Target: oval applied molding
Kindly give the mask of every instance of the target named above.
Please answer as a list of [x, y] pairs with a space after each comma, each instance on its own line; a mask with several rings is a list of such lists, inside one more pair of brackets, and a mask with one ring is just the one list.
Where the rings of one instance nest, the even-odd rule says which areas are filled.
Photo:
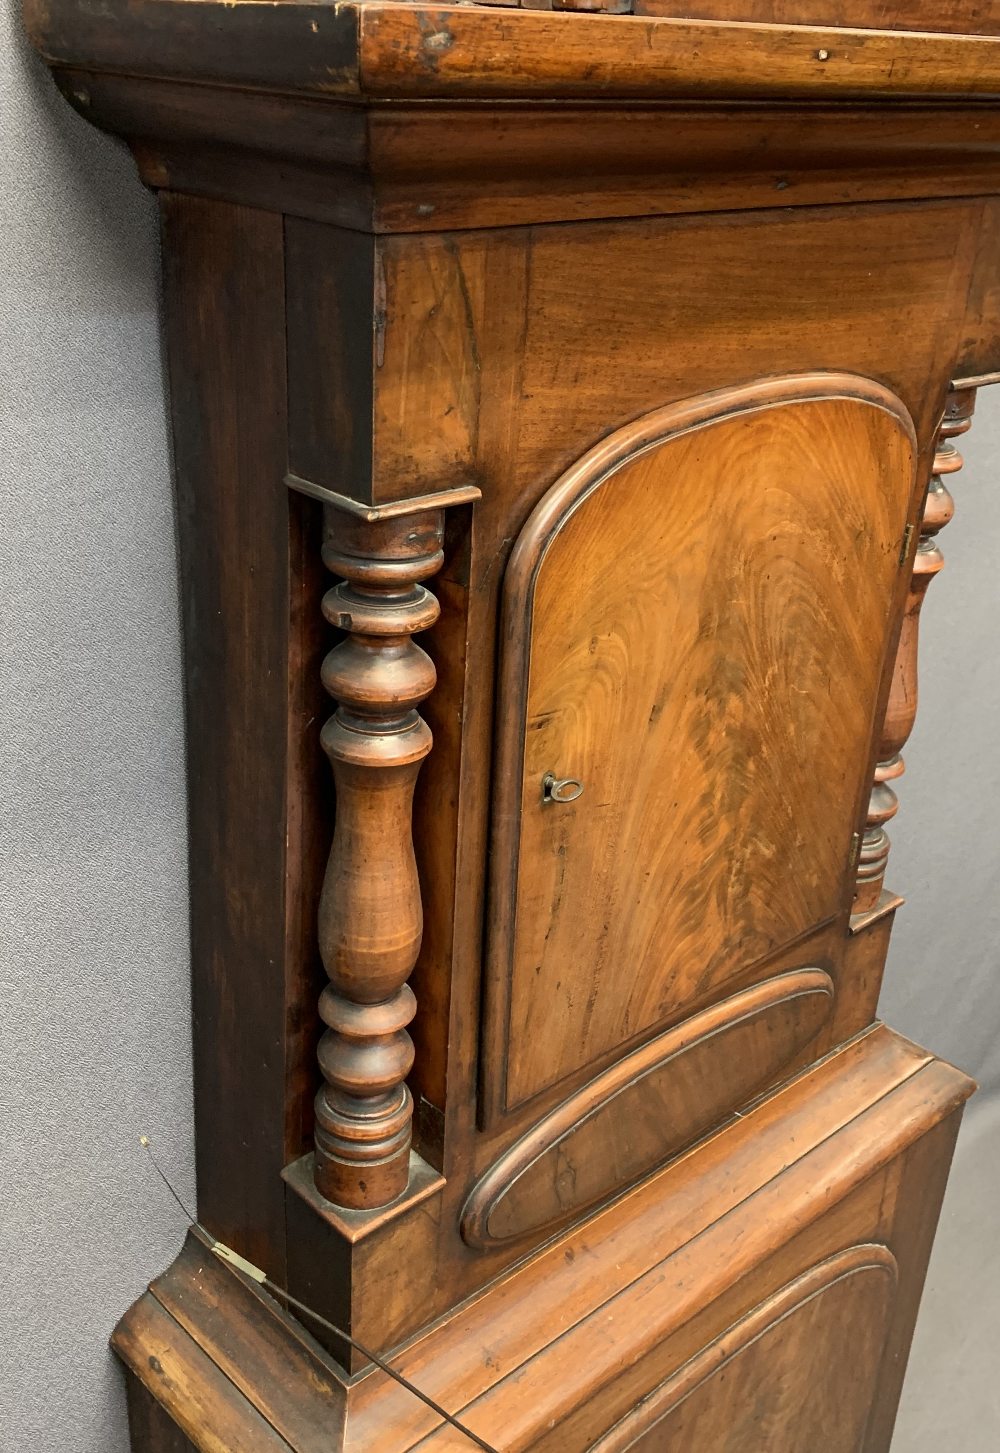
[[561, 1104], [505, 1152], [475, 1184], [462, 1211], [461, 1234], [468, 1245], [485, 1250], [559, 1225], [624, 1189], [713, 1127], [775, 1080], [783, 1067], [815, 1036], [832, 1010], [834, 983], [823, 970], [811, 967], [783, 973], [735, 994], [670, 1029], [616, 1063]]

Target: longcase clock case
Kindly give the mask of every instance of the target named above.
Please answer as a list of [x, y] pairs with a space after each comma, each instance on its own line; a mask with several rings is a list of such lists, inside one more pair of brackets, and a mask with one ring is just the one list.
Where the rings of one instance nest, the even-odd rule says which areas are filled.
[[878, 991], [898, 898], [884, 884], [904, 747], [915, 717], [917, 627], [977, 390], [1000, 371], [1000, 11], [825, 15], [822, 6], [688, 15], [637, 0], [634, 14], [370, 0], [335, 5], [202, 0], [29, 0], [28, 28], [71, 104], [128, 141], [160, 208], [186, 662], [199, 1220], [178, 1257], [116, 1327], [136, 1453], [495, 1450], [499, 1453], [886, 1453], [955, 1133], [970, 1080], [877, 1021]]

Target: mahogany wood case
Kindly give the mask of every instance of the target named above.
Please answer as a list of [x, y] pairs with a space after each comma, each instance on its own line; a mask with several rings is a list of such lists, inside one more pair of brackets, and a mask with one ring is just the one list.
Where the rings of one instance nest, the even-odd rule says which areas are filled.
[[27, 27], [70, 103], [126, 140], [160, 204], [186, 660], [199, 1222], [177, 1260], [121, 1320], [113, 1343], [127, 1370], [133, 1448], [151, 1453], [489, 1449], [502, 1453], [886, 1453], [967, 1077], [879, 1024], [875, 1007], [897, 898], [883, 886], [902, 757], [916, 707], [917, 627], [977, 386], [1000, 375], [1000, 4], [993, 0], [540, 0], [427, 7], [418, 1], [26, 0]]

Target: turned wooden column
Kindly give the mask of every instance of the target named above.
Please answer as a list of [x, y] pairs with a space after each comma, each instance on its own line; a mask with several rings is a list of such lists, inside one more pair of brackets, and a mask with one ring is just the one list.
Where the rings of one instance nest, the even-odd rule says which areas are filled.
[[329, 982], [319, 1001], [325, 1029], [318, 1052], [324, 1082], [316, 1098], [315, 1175], [317, 1189], [329, 1202], [360, 1210], [388, 1204], [407, 1188], [413, 1101], [404, 1081], [414, 1059], [408, 1028], [417, 1004], [407, 982], [416, 960], [422, 936], [422, 907], [411, 833], [412, 797], [421, 762], [432, 746], [431, 731], [415, 709], [436, 684], [434, 663], [411, 638], [438, 619], [439, 604], [421, 582], [439, 571], [442, 562], [443, 510], [372, 522], [327, 507], [323, 562], [344, 580], [326, 593], [322, 607], [327, 620], [346, 635], [323, 662], [322, 683], [339, 706], [322, 731], [322, 745], [332, 764], [336, 791], [335, 829], [319, 909], [319, 943]]
[[955, 504], [944, 480], [962, 468], [963, 459], [952, 440], [970, 429], [975, 403], [975, 388], [951, 389], [937, 437], [937, 443], [894, 666], [890, 693], [880, 738], [876, 770], [858, 862], [857, 888], [853, 909], [855, 914], [871, 911], [879, 901], [891, 845], [886, 827], [898, 810], [898, 799], [891, 783], [903, 774], [905, 766], [901, 753], [914, 727], [918, 701], [918, 647], [920, 611], [930, 582], [945, 563], [936, 536], [953, 518]]

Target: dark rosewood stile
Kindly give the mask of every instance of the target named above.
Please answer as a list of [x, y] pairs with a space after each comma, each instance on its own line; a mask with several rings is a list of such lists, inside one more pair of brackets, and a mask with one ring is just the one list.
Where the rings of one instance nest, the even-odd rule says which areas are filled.
[[969, 1078], [877, 1021], [879, 989], [899, 897], [884, 884], [896, 780], [916, 709], [917, 625], [977, 388], [1000, 379], [1000, 5], [859, 0], [569, 0], [426, 6], [419, 1], [25, 0], [28, 30], [72, 106], [127, 142], [160, 207], [187, 678], [198, 1227], [115, 1329], [136, 1453], [626, 1453], [887, 1453], [928, 1258]]

